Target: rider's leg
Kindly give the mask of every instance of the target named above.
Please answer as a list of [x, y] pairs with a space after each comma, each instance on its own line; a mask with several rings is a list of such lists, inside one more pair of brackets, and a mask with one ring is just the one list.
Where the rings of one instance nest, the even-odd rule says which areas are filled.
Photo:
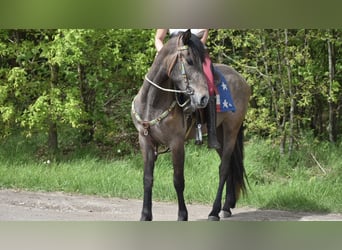
[[216, 130], [216, 99], [214, 82], [214, 78], [213, 73], [211, 69], [211, 61], [208, 54], [207, 54], [205, 58], [205, 60], [203, 64], [203, 70], [205, 75], [207, 79], [209, 94], [209, 101], [207, 107], [207, 118], [208, 140], [208, 147], [211, 148], [215, 148], [217, 149], [221, 147], [219, 142], [217, 141]]

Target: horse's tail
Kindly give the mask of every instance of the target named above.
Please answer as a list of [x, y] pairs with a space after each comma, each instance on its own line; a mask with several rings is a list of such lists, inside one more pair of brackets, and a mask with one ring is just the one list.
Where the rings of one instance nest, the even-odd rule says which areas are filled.
[[[241, 126], [238, 133], [234, 151], [233, 151], [230, 163], [231, 179], [232, 183], [230, 184], [234, 185], [232, 190], [235, 190], [235, 202], [239, 199], [241, 191], [245, 194], [247, 193], [246, 184], [245, 180], [248, 184], [248, 182], [243, 162], [244, 156], [244, 128], [242, 124]], [[233, 208], [236, 205], [234, 204]]]

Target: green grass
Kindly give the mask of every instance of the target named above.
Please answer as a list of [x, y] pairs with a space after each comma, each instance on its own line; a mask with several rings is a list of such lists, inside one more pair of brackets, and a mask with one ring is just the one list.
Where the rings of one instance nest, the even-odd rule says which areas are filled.
[[250, 183], [250, 189], [248, 197], [244, 197], [240, 204], [242, 204], [270, 209], [271, 208], [291, 210], [312, 211], [330, 212], [328, 211], [342, 212], [342, 166], [339, 157], [341, 150], [341, 145], [332, 145], [328, 143], [320, 142], [315, 142], [312, 138], [307, 141], [302, 143], [299, 150], [294, 151], [291, 157], [286, 155], [281, 155], [276, 147], [269, 142], [261, 140], [253, 140], [248, 143], [246, 147], [246, 153], [245, 164]]
[[[84, 147], [76, 146], [52, 159], [39, 146], [42, 142], [42, 138], [28, 139], [24, 140], [20, 136], [8, 138], [0, 143], [0, 188], [17, 188], [31, 190], [54, 191], [62, 191], [70, 193], [92, 194], [106, 197], [141, 198], [143, 193], [142, 180], [143, 172], [142, 159], [139, 152], [123, 156], [103, 157], [103, 153], [93, 146]], [[308, 142], [303, 141], [300, 151], [295, 151], [291, 157], [280, 155], [276, 146], [267, 140], [253, 139], [245, 143], [245, 166], [249, 182], [248, 195], [240, 199], [238, 206], [246, 206], [269, 209], [277, 209], [328, 212], [342, 212], [342, 168], [339, 158], [342, 146], [316, 142], [312, 139]], [[187, 203], [197, 203], [212, 204], [217, 191], [219, 158], [213, 150], [208, 150], [205, 146], [199, 147], [190, 142], [186, 149], [185, 174], [186, 181], [185, 198]], [[156, 166], [153, 194], [153, 200], [176, 201], [176, 195], [173, 185], [173, 172], [170, 159], [170, 154], [159, 155]], [[319, 163], [319, 167], [312, 154]]]

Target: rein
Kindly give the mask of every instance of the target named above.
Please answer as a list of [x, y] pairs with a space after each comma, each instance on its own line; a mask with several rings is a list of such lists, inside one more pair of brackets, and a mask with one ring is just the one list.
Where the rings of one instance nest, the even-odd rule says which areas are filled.
[[180, 90], [170, 89], [164, 88], [155, 83], [148, 78], [146, 74], [145, 76], [145, 80], [146, 80], [155, 87], [163, 91], [168, 92], [178, 93], [189, 94], [189, 95], [194, 93], [192, 92], [194, 91], [192, 91], [188, 89], [184, 90]]

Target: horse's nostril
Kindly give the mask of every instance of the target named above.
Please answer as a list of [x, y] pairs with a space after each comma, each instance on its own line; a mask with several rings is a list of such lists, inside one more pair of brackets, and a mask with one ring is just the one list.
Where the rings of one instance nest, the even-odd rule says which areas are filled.
[[207, 96], [203, 96], [200, 101], [200, 105], [203, 107], [205, 107], [207, 105], [208, 101], [209, 100]]

